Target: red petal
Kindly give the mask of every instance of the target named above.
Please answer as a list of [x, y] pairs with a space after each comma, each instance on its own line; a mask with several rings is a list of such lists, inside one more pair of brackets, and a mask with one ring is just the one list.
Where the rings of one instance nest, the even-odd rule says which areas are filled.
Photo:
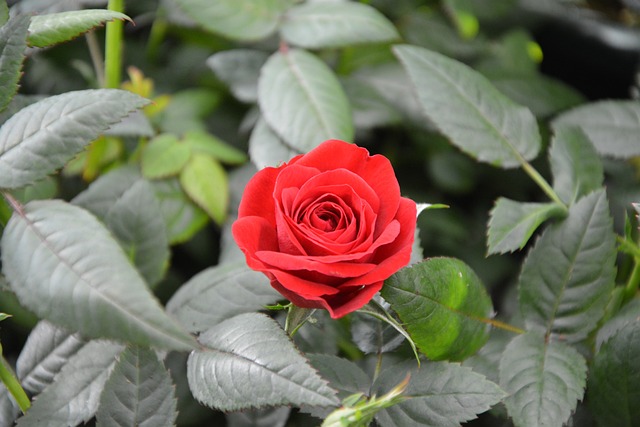
[[275, 228], [275, 202], [273, 196], [275, 183], [278, 175], [282, 170], [281, 168], [275, 168], [267, 167], [257, 172], [246, 185], [238, 210], [238, 218], [249, 216], [258, 216], [267, 219]]

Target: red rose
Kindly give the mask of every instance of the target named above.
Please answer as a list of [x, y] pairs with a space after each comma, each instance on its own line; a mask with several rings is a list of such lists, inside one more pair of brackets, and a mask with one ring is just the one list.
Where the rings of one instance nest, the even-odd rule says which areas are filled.
[[277, 168], [268, 167], [258, 172], [248, 183], [239, 207], [239, 216], [232, 229], [234, 238], [244, 253], [249, 267], [265, 273], [270, 279], [272, 286], [286, 298], [299, 307], [327, 309], [333, 318], [339, 318], [363, 306], [381, 289], [384, 280], [409, 262], [416, 223], [416, 204], [409, 199], [401, 197], [398, 183], [389, 160], [381, 155], [370, 156], [366, 149], [339, 140], [330, 140], [323, 143], [309, 153], [295, 157], [288, 163]]

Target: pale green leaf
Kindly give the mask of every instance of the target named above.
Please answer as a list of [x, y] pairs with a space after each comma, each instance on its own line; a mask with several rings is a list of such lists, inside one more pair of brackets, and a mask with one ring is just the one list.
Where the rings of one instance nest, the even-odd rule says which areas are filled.
[[327, 65], [311, 53], [298, 49], [288, 49], [273, 54], [262, 69], [258, 86], [259, 103], [262, 114], [268, 124], [285, 142], [289, 147], [302, 152], [308, 152], [324, 141], [330, 139], [340, 139], [351, 143], [354, 133], [351, 112], [347, 98], [335, 75]]
[[247, 158], [246, 154], [242, 151], [223, 141], [215, 136], [205, 132], [197, 131], [191, 131], [185, 133], [183, 137], [183, 143], [189, 147], [193, 152], [206, 154], [225, 164], [236, 165], [246, 162]]
[[43, 391], [33, 403], [26, 415], [18, 420], [17, 427], [29, 427], [45, 425], [49, 427], [63, 427], [74, 426], [86, 422], [93, 417], [98, 407], [100, 395], [114, 365], [118, 354], [122, 352], [123, 346], [107, 341], [92, 341], [71, 358], [56, 377], [54, 382]]
[[549, 151], [549, 160], [553, 177], [553, 188], [565, 204], [572, 204], [580, 198], [602, 187], [604, 179], [603, 165], [601, 161], [589, 140], [579, 128], [560, 127], [555, 131]]
[[371, 389], [371, 393], [381, 395], [393, 388], [406, 376], [410, 374], [410, 382], [403, 395], [407, 396], [407, 400], [380, 411], [375, 417], [381, 427], [416, 427], [420, 426], [437, 427], [458, 427], [462, 422], [476, 418], [478, 414], [484, 412], [501, 400], [505, 394], [497, 385], [471, 370], [456, 363], [438, 362], [423, 363], [419, 369], [413, 359], [383, 370]]
[[381, 294], [397, 314], [413, 340], [420, 350], [432, 360], [462, 360], [476, 352], [488, 339], [489, 326], [485, 321], [492, 315], [492, 303], [482, 283], [473, 270], [460, 260], [453, 258], [430, 258], [418, 264], [404, 268], [389, 278], [382, 289]]
[[566, 215], [566, 208], [555, 203], [523, 203], [500, 197], [491, 212], [488, 230], [488, 254], [496, 254], [510, 252], [523, 248], [537, 228], [549, 218]]
[[399, 111], [395, 108], [368, 82], [363, 79], [352, 75], [348, 77], [342, 77], [340, 81], [343, 87], [351, 105], [353, 115], [353, 119], [356, 129], [372, 129], [380, 127], [384, 127], [398, 124], [402, 122], [402, 117]]
[[584, 393], [587, 369], [585, 359], [574, 349], [564, 343], [549, 341], [541, 334], [527, 333], [512, 340], [506, 348], [500, 363], [500, 385], [509, 395], [505, 400], [508, 413], [516, 426], [523, 427], [535, 426], [562, 427], [569, 417]]
[[269, 56], [266, 52], [249, 49], [234, 49], [219, 52], [208, 58], [206, 63], [214, 72], [218, 78], [228, 85], [231, 92], [238, 100], [248, 103], [254, 103], [258, 100], [257, 86], [260, 70]]
[[317, 2], [313, 3], [304, 3], [288, 9], [284, 15], [280, 31], [281, 36], [287, 43], [309, 49], [338, 48], [363, 43], [375, 43], [388, 42], [398, 39], [399, 35], [394, 26], [384, 15], [371, 6], [356, 2]]
[[216, 160], [209, 156], [204, 154], [194, 153], [189, 161], [185, 166], [180, 175], [180, 184], [187, 195], [200, 207], [218, 224], [222, 224], [226, 219], [229, 200], [228, 180], [225, 169]]
[[141, 155], [141, 168], [143, 175], [147, 178], [152, 179], [163, 178], [178, 175], [188, 162], [191, 156], [191, 150], [189, 146], [179, 141], [177, 137], [171, 134], [161, 134], [150, 141], [144, 148]]
[[86, 342], [77, 334], [73, 334], [46, 321], [40, 321], [31, 332], [21, 352], [16, 365], [16, 372], [24, 389], [34, 395], [41, 393], [46, 387], [53, 382], [55, 377], [69, 360], [81, 349], [85, 346]]
[[636, 100], [612, 100], [594, 102], [580, 106], [561, 115], [552, 122], [553, 129], [557, 130], [563, 127], [579, 127], [591, 141], [599, 154], [619, 158], [628, 158], [640, 155], [640, 140], [638, 136], [640, 132], [640, 103]]
[[70, 40], [94, 28], [118, 19], [131, 21], [129, 17], [121, 13], [114, 11], [102, 9], [87, 9], [57, 13], [36, 15], [31, 18], [28, 41], [30, 46], [37, 47], [46, 47]]
[[126, 427], [130, 426], [149, 427], [173, 427], [177, 416], [175, 391], [168, 372], [158, 358], [157, 354], [151, 349], [134, 346], [126, 349], [121, 353], [105, 386], [100, 398], [100, 405], [96, 414], [97, 426], [102, 427]]
[[0, 419], [7, 423], [7, 425], [12, 425], [19, 415], [20, 411], [19, 407], [3, 383], [0, 382]]
[[547, 228], [530, 252], [524, 263], [519, 280], [519, 299], [521, 312], [529, 330], [537, 330], [557, 336], [568, 342], [576, 342], [586, 337], [596, 326], [598, 321], [603, 315], [610, 294], [614, 285], [616, 252], [612, 221], [605, 192], [601, 190], [584, 197], [571, 207], [567, 218]]
[[401, 334], [392, 326], [375, 317], [363, 313], [352, 316], [351, 321], [351, 334], [354, 344], [365, 354], [371, 353], [378, 354], [392, 351], [404, 342], [405, 337]]
[[106, 228], [92, 215], [78, 207], [56, 200], [30, 202], [12, 216], [3, 234], [1, 243], [3, 270], [10, 285], [22, 304], [41, 317], [72, 331], [78, 331], [85, 337], [107, 338], [177, 350], [188, 350], [194, 347], [196, 341], [167, 315], [148, 289], [142, 278], [129, 262], [121, 248]]
[[640, 407], [639, 403], [640, 394], [640, 318], [636, 317], [633, 321], [629, 322], [607, 341], [602, 346], [594, 358], [590, 372], [587, 393], [589, 405], [595, 418], [600, 426], [632, 427], [640, 424]]
[[[27, 39], [29, 23], [29, 16], [22, 15], [11, 19], [0, 28], [0, 111], [5, 109], [18, 90], [18, 83], [20, 79], [23, 62], [25, 58], [25, 50], [27, 46]], [[6, 7], [6, 3], [2, 2]]]
[[144, 106], [148, 101], [128, 91], [112, 89], [99, 89], [70, 92], [50, 97], [22, 109], [8, 120], [0, 129], [0, 188], [18, 188], [37, 181], [62, 166], [111, 125], [118, 122], [128, 115], [130, 111]]
[[514, 103], [498, 91], [486, 78], [462, 63], [437, 53], [418, 47], [405, 45], [394, 47], [394, 51], [407, 71], [417, 91], [418, 97], [426, 115], [452, 143], [468, 154], [480, 161], [504, 168], [511, 168], [520, 166], [524, 160], [533, 160], [540, 150], [540, 137], [536, 121], [531, 111]]
[[275, 31], [282, 13], [291, 5], [292, 0], [218, 0], [214, 2], [207, 0], [175, 0], [182, 10], [206, 30], [222, 35], [231, 39], [245, 41], [263, 39]]
[[99, 218], [116, 237], [127, 254], [149, 285], [153, 286], [163, 277], [169, 262], [169, 248], [167, 228], [163, 216], [158, 214], [162, 209], [154, 188], [134, 167], [123, 167], [101, 176], [82, 192], [73, 199], [73, 203], [88, 210]]
[[195, 398], [207, 406], [224, 411], [230, 411], [264, 406], [293, 405], [336, 406], [338, 402], [334, 392], [296, 349], [285, 333], [273, 319], [259, 313], [249, 313], [236, 316], [221, 323], [200, 335], [199, 340], [206, 348], [191, 352], [188, 363], [188, 378], [191, 390]]
[[240, 262], [229, 263], [209, 268], [199, 273], [179, 288], [167, 304], [167, 310], [185, 326], [190, 332], [200, 332], [215, 326], [224, 320], [239, 314], [251, 312], [262, 309], [267, 305], [273, 304], [283, 297], [271, 287], [269, 280], [264, 274], [249, 269], [244, 259]]
[[287, 145], [279, 138], [262, 117], [261, 117], [256, 124], [251, 134], [249, 142], [249, 155], [253, 164], [259, 169], [266, 167], [277, 167], [287, 162], [300, 153]]

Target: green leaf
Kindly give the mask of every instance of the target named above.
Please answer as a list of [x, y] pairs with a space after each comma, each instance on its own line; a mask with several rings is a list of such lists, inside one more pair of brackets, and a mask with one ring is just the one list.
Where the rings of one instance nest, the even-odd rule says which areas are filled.
[[253, 130], [249, 142], [249, 155], [253, 164], [259, 169], [266, 167], [276, 167], [287, 162], [292, 158], [300, 153], [287, 145], [279, 138], [262, 117], [260, 117]]
[[185, 193], [215, 221], [219, 226], [226, 220], [229, 198], [228, 179], [225, 171], [217, 161], [208, 155], [194, 153], [180, 174], [180, 183]]
[[159, 181], [151, 181], [160, 204], [160, 212], [164, 218], [167, 229], [167, 233], [170, 244], [176, 244], [184, 242], [190, 239], [208, 223], [209, 219], [208, 215], [191, 201], [183, 191], [177, 179], [167, 179]]
[[640, 318], [640, 298], [635, 298], [625, 305], [609, 320], [599, 329], [596, 338], [596, 349], [598, 349], [621, 329], [630, 323], [638, 322]]
[[69, 92], [44, 99], [21, 110], [9, 119], [0, 129], [0, 188], [18, 188], [35, 182], [62, 166], [111, 125], [123, 119], [131, 111], [146, 105], [148, 101], [128, 91], [112, 89], [100, 89]]
[[43, 425], [50, 427], [63, 427], [74, 426], [86, 422], [93, 417], [98, 407], [100, 395], [116, 360], [117, 355], [122, 352], [123, 346], [107, 341], [92, 341], [80, 350], [62, 369], [56, 377], [55, 382], [48, 386], [34, 401], [31, 407], [24, 416], [18, 420], [17, 426], [24, 427]]
[[489, 326], [484, 322], [493, 312], [491, 301], [483, 285], [472, 269], [458, 259], [450, 258], [431, 258], [413, 266], [404, 268], [389, 278], [382, 289], [381, 295], [398, 315], [418, 348], [432, 360], [462, 360], [476, 352], [488, 339]]
[[562, 427], [575, 408], [578, 400], [582, 398], [585, 386], [587, 368], [585, 359], [573, 348], [563, 343], [546, 340], [542, 334], [528, 333], [514, 338], [505, 349], [500, 365], [500, 385], [509, 394], [505, 401], [508, 413], [516, 426], [553, 426]]
[[178, 175], [188, 162], [191, 156], [191, 148], [182, 142], [174, 135], [165, 133], [153, 138], [144, 148], [141, 155], [141, 169], [144, 176], [150, 179], [155, 179]]
[[557, 117], [551, 124], [555, 131], [563, 127], [579, 127], [591, 141], [599, 154], [620, 158], [628, 158], [640, 155], [640, 145], [637, 137], [640, 132], [640, 103], [633, 101], [612, 100], [595, 102], [584, 105], [571, 110]]
[[437, 53], [418, 47], [405, 45], [393, 47], [394, 51], [407, 71], [417, 91], [418, 97], [426, 115], [452, 143], [468, 154], [480, 161], [504, 168], [518, 167], [526, 160], [534, 160], [540, 149], [540, 137], [536, 121], [531, 111], [514, 103], [495, 89], [487, 79], [466, 65]]
[[30, 17], [25, 15], [21, 15], [11, 19], [0, 28], [0, 111], [5, 109], [18, 90], [18, 83], [20, 79], [23, 62], [25, 58], [25, 50], [27, 46], [27, 39]]
[[569, 205], [586, 195], [602, 187], [604, 179], [604, 175], [602, 163], [591, 143], [581, 130], [577, 128], [561, 127], [555, 131], [549, 151], [549, 158], [552, 174], [554, 179], [553, 188], [563, 202]]
[[73, 203], [88, 210], [99, 218], [116, 237], [127, 254], [149, 285], [153, 286], [163, 278], [169, 262], [169, 245], [165, 223], [163, 217], [157, 213], [162, 209], [154, 188], [148, 181], [141, 177], [138, 171], [132, 167], [123, 167], [101, 176], [82, 192], [73, 199]]
[[601, 190], [584, 197], [570, 208], [568, 216], [564, 221], [552, 225], [546, 229], [525, 260], [519, 280], [519, 295], [520, 309], [528, 329], [541, 331], [555, 335], [570, 343], [579, 341], [587, 336], [596, 326], [604, 311], [614, 285], [616, 252], [612, 221], [605, 192]]
[[174, 320], [167, 316], [136, 270], [132, 267], [121, 248], [108, 231], [94, 216], [80, 208], [61, 201], [33, 201], [12, 216], [2, 236], [1, 247], [4, 274], [22, 304], [41, 317], [72, 331], [78, 331], [85, 337], [107, 338], [177, 350], [189, 350], [195, 346], [195, 341]]
[[511, 75], [488, 76], [492, 84], [501, 92], [515, 102], [519, 104], [527, 107], [539, 118], [546, 118], [560, 112], [584, 103], [585, 99], [578, 91], [561, 82], [537, 73], [529, 75]]
[[227, 85], [234, 96], [239, 100], [246, 103], [254, 103], [258, 100], [257, 85], [260, 70], [269, 57], [267, 53], [262, 51], [249, 49], [233, 49], [216, 53], [207, 59], [206, 64], [213, 70], [217, 77]]
[[280, 30], [281, 37], [289, 44], [310, 49], [337, 48], [362, 43], [375, 43], [388, 42], [398, 39], [399, 35], [394, 26], [384, 15], [371, 6], [362, 3], [350, 2], [317, 2], [297, 5], [287, 10], [283, 17], [283, 21]]
[[275, 31], [282, 14], [291, 4], [292, 0], [220, 0], [213, 2], [206, 0], [176, 0], [176, 2], [187, 15], [207, 30], [235, 40], [246, 41], [262, 39], [270, 35]]
[[9, 425], [13, 425], [14, 422], [20, 414], [20, 410], [17, 404], [13, 399], [7, 388], [6, 388], [3, 383], [0, 386], [0, 419], [4, 421]]
[[151, 349], [139, 347], [129, 347], [121, 353], [105, 386], [100, 398], [100, 405], [96, 414], [97, 426], [103, 427], [134, 426], [144, 426], [173, 427], [177, 416], [175, 390], [168, 372], [158, 358], [157, 354]]
[[262, 309], [267, 305], [276, 302], [283, 297], [270, 286], [269, 280], [264, 274], [251, 270], [246, 265], [246, 261], [238, 262], [215, 266], [202, 271], [180, 287], [167, 304], [167, 311], [183, 324], [191, 332], [200, 332], [215, 326], [224, 320], [239, 314], [251, 312]]
[[328, 380], [330, 387], [338, 391], [338, 398], [342, 400], [351, 395], [357, 393], [368, 394], [371, 384], [371, 380], [367, 374], [356, 364], [349, 360], [332, 355], [322, 354], [308, 354], [307, 357], [312, 365], [324, 379]]
[[183, 143], [190, 147], [193, 152], [206, 154], [225, 164], [236, 165], [242, 164], [247, 161], [247, 157], [245, 153], [214, 136], [208, 133], [199, 131], [191, 131], [186, 133], [183, 138]]
[[31, 332], [21, 352], [16, 364], [16, 372], [24, 389], [33, 395], [41, 393], [47, 386], [53, 382], [55, 377], [69, 360], [81, 349], [87, 344], [78, 334], [73, 334], [46, 321], [40, 321]]
[[622, 328], [606, 342], [602, 346], [594, 358], [590, 371], [587, 395], [590, 408], [595, 418], [600, 426], [632, 427], [640, 424], [640, 408], [638, 404], [640, 393], [640, 321], [638, 317]]
[[405, 392], [406, 400], [383, 410], [376, 415], [376, 419], [381, 427], [415, 427], [419, 426], [444, 427], [458, 427], [462, 422], [476, 418], [477, 414], [484, 412], [501, 400], [505, 394], [495, 383], [488, 381], [485, 377], [455, 363], [439, 362], [424, 363], [418, 369], [414, 360], [397, 364], [383, 370], [371, 389], [372, 394], [381, 395], [398, 384], [399, 380], [410, 374], [410, 382]]
[[375, 353], [374, 354], [392, 351], [398, 347], [404, 341], [405, 337], [401, 334], [392, 326], [384, 322], [379, 319], [369, 315], [359, 314], [351, 317], [351, 333], [354, 344], [365, 354]]
[[236, 316], [221, 323], [200, 335], [199, 341], [208, 348], [191, 352], [188, 363], [188, 379], [192, 393], [197, 400], [210, 407], [224, 411], [231, 411], [254, 407], [284, 405], [295, 405], [336, 406], [338, 402], [335, 393], [298, 352], [284, 332], [275, 321], [268, 317], [257, 313], [249, 313]]
[[80, 10], [56, 13], [36, 15], [31, 18], [28, 41], [30, 46], [37, 47], [47, 47], [70, 40], [96, 27], [117, 19], [131, 21], [129, 17], [121, 13], [115, 11], [100, 9], [87, 9], [85, 10]]
[[311, 53], [298, 49], [288, 49], [273, 54], [262, 69], [258, 85], [259, 105], [264, 118], [269, 125], [285, 142], [290, 148], [303, 152], [308, 152], [324, 141], [330, 139], [340, 139], [351, 143], [354, 133], [350, 108], [346, 96], [335, 75], [327, 65]]
[[267, 408], [251, 410], [247, 410], [225, 414], [227, 422], [227, 427], [284, 427], [286, 424], [292, 408], [284, 407], [271, 408], [267, 407]]
[[515, 251], [524, 247], [537, 228], [549, 218], [558, 217], [566, 214], [565, 208], [555, 203], [523, 203], [500, 197], [491, 212], [488, 230], [488, 254], [497, 254]]
[[464, 361], [462, 365], [473, 369], [473, 371], [483, 375], [493, 382], [499, 382], [499, 364], [505, 349], [508, 344], [513, 337], [513, 332], [497, 329], [493, 329], [487, 342], [477, 353]]

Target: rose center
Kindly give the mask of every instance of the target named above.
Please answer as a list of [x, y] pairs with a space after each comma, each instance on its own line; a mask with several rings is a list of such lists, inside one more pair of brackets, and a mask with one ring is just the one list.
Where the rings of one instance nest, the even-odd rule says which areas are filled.
[[313, 227], [323, 232], [327, 232], [335, 230], [338, 226], [341, 217], [340, 213], [336, 211], [335, 206], [330, 206], [322, 205], [314, 209], [310, 218], [310, 222]]

